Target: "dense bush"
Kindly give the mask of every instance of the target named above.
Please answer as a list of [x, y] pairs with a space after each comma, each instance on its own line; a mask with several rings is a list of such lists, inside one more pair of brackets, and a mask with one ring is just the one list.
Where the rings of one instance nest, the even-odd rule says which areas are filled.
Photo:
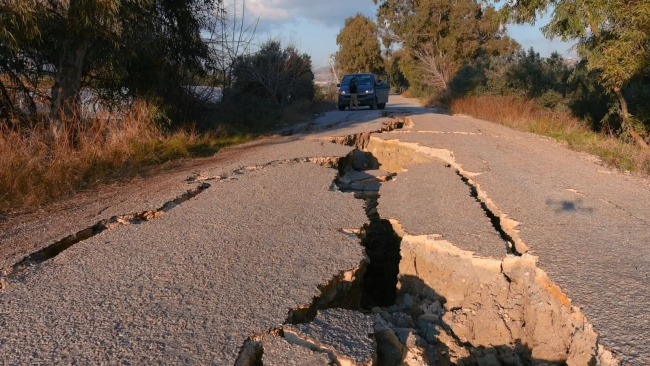
[[[621, 121], [618, 100], [615, 95], [608, 93], [599, 83], [597, 71], [589, 71], [585, 61], [572, 64], [556, 53], [547, 58], [542, 57], [531, 48], [527, 51], [519, 51], [509, 56], [485, 57], [470, 65], [463, 67], [451, 81], [450, 88], [453, 98], [461, 98], [468, 95], [484, 95], [518, 96], [524, 99], [531, 99], [544, 108], [570, 111], [573, 115], [590, 123], [595, 131], [621, 132]], [[650, 96], [650, 87], [647, 78], [635, 78], [623, 91], [629, 102], [629, 108], [638, 129], [645, 134], [650, 128], [650, 108], [647, 101]]]
[[233, 73], [235, 81], [232, 89], [220, 107], [230, 111], [227, 115], [236, 115], [243, 126], [252, 126], [259, 127], [275, 123], [289, 112], [293, 112], [297, 108], [315, 99], [316, 93], [310, 55], [300, 54], [292, 45], [283, 49], [279, 41], [269, 41], [262, 46], [258, 53], [239, 57], [235, 64]]

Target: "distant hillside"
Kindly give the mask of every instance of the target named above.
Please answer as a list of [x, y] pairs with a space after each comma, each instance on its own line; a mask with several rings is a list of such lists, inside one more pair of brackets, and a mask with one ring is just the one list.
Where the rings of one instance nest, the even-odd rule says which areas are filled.
[[336, 84], [337, 81], [329, 66], [321, 66], [323, 67], [314, 68], [315, 82], [318, 85], [332, 84]]

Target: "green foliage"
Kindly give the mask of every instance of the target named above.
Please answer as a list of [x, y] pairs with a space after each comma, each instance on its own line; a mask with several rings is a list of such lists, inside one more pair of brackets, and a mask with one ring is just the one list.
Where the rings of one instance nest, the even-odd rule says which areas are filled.
[[192, 118], [191, 109], [187, 107], [190, 97], [183, 87], [205, 73], [205, 66], [209, 58], [208, 47], [200, 35], [209, 18], [213, 17], [222, 0], [74, 0], [66, 1], [6, 0], [0, 7], [0, 75], [7, 77], [0, 87], [10, 98], [0, 96], [0, 108], [16, 109], [11, 104], [16, 100], [12, 96], [18, 95], [33, 104], [31, 114], [35, 113], [34, 95], [49, 99], [45, 89], [51, 87], [54, 82], [68, 82], [77, 92], [80, 88], [93, 87], [108, 104], [116, 105], [135, 99], [155, 99], [174, 106], [174, 121]]
[[392, 53], [389, 58], [385, 59], [386, 69], [390, 77], [391, 81], [391, 88], [395, 91], [405, 90], [409, 88], [409, 84], [408, 80], [400, 68], [400, 64], [405, 57], [407, 57], [405, 52], [403, 50], [399, 50]]
[[434, 90], [422, 82], [421, 74], [422, 72], [419, 67], [419, 63], [417, 59], [410, 54], [407, 54], [398, 61], [399, 69], [400, 72], [404, 77], [408, 85], [408, 89], [413, 97], [425, 97], [433, 94]]
[[401, 44], [409, 56], [400, 61], [400, 69], [408, 80], [411, 91], [417, 95], [433, 88], [445, 91], [446, 85], [464, 65], [473, 63], [478, 59], [485, 56], [495, 56], [512, 52], [518, 46], [505, 33], [505, 28], [498, 11], [493, 7], [474, 0], [460, 0], [456, 1], [436, 0], [413, 1], [409, 0], [374, 0], [379, 6], [377, 15], [384, 44], [389, 47], [393, 44]]
[[606, 88], [613, 89], [620, 88], [637, 75], [647, 74], [650, 63], [650, 4], [646, 1], [630, 1], [616, 0], [608, 2], [606, 9], [608, 13], [607, 24], [601, 25], [600, 36], [593, 34], [587, 42], [581, 42], [583, 52], [588, 54], [589, 69], [600, 71], [601, 81]]
[[529, 98], [537, 98], [551, 90], [561, 95], [566, 93], [566, 83], [572, 71], [565, 65], [562, 57], [558, 53], [553, 53], [550, 58], [543, 58], [531, 48], [526, 52], [522, 51], [516, 54], [512, 66], [507, 70], [506, 77], [509, 83], [509, 87], [513, 89], [525, 91], [525, 96]]
[[38, 9], [36, 5], [36, 0], [4, 0], [0, 5], [0, 24], [3, 24], [0, 28], [0, 46], [3, 52], [10, 51], [15, 52], [19, 50], [21, 44], [26, 41], [32, 40], [38, 37], [40, 33], [37, 22], [38, 15], [37, 13]]
[[300, 108], [314, 99], [316, 95], [311, 59], [309, 55], [300, 53], [292, 46], [283, 48], [279, 41], [271, 40], [264, 44], [257, 53], [239, 57], [235, 65], [233, 74], [236, 80], [232, 92], [224, 102], [222, 107], [226, 110], [225, 114], [231, 114], [236, 116], [243, 127], [258, 130], [266, 129], [288, 115], [293, 114], [294, 109]]
[[279, 41], [271, 40], [264, 44], [258, 52], [254, 54], [240, 57], [235, 65], [234, 75], [236, 80], [234, 88], [235, 92], [240, 94], [244, 93], [265, 99], [269, 102], [282, 106], [297, 101], [312, 100], [315, 95], [314, 77], [311, 60], [309, 54], [300, 54], [292, 45], [283, 49]]
[[[569, 66], [560, 55], [554, 54], [547, 58], [542, 57], [532, 49], [518, 52], [509, 57], [492, 57], [482, 58], [473, 64], [463, 67], [449, 84], [453, 98], [461, 98], [467, 95], [503, 95], [516, 96], [535, 100], [539, 105], [548, 109], [567, 110], [580, 119], [589, 121], [593, 130], [610, 132], [619, 131], [623, 128], [618, 99], [602, 85], [599, 72], [588, 69], [586, 60], [574, 66]], [[649, 122], [650, 114], [650, 106], [647, 102], [650, 98], [650, 83], [647, 77], [635, 77], [622, 91], [628, 101], [630, 113], [634, 116], [628, 121], [637, 131], [642, 131]]]
[[378, 38], [378, 29], [373, 20], [366, 17], [359, 13], [354, 17], [346, 18], [345, 26], [337, 36], [337, 43], [340, 47], [339, 51], [336, 55], [336, 59], [345, 74], [369, 72], [378, 74], [384, 72], [384, 62], [381, 56], [380, 44]]
[[648, 75], [650, 66], [650, 3], [646, 0], [584, 0], [580, 1], [566, 0], [506, 0], [503, 9], [505, 16], [518, 23], [533, 22], [542, 14], [552, 9], [551, 22], [542, 29], [547, 38], [560, 37], [565, 41], [576, 40], [579, 53], [586, 61], [587, 69], [596, 73], [599, 83], [610, 93], [616, 95], [624, 132], [634, 137], [639, 145], [647, 145], [639, 136], [638, 131], [643, 135], [650, 126], [647, 120], [640, 124], [641, 119], [633, 117], [628, 109], [627, 100], [629, 96], [622, 90], [631, 83], [633, 79]]

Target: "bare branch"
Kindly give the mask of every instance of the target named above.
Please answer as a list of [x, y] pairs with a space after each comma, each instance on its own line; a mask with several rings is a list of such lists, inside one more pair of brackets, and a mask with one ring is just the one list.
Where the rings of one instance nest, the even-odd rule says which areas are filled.
[[435, 46], [430, 43], [424, 45], [420, 48], [411, 50], [414, 56], [420, 60], [419, 68], [422, 74], [422, 82], [426, 85], [430, 86], [441, 92], [447, 91], [450, 78], [449, 72], [435, 54]]

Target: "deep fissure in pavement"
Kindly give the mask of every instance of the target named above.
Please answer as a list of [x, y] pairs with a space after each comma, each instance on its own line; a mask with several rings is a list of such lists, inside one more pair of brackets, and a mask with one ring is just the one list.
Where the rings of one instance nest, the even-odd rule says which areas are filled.
[[94, 225], [53, 243], [38, 251], [27, 256], [7, 270], [5, 270], [7, 278], [11, 278], [16, 276], [28, 268], [40, 264], [57, 256], [73, 246], [105, 231], [119, 226], [140, 224], [157, 218], [181, 204], [199, 195], [211, 186], [207, 183], [202, 183], [194, 189], [189, 190], [185, 193], [166, 203], [158, 209], [131, 214], [116, 216], [106, 220], [102, 220]]
[[261, 341], [264, 335], [259, 335], [246, 340], [238, 357], [235, 362], [234, 366], [263, 366], [262, 358], [264, 351]]
[[365, 229], [365, 233], [361, 243], [363, 245], [370, 260], [369, 264], [363, 278], [363, 291], [361, 301], [361, 307], [369, 310], [376, 307], [387, 307], [395, 304], [397, 293], [397, 289], [399, 270], [399, 264], [401, 259], [400, 250], [400, 246], [402, 239], [395, 231], [390, 221], [385, 219], [377, 219], [371, 221]]
[[465, 177], [457, 170], [456, 173], [463, 183], [468, 186], [470, 192], [470, 196], [474, 198], [480, 205], [482, 209], [485, 213], [489, 219], [493, 227], [497, 232], [503, 241], [504, 240], [507, 244], [507, 254], [521, 255], [522, 253], [517, 252], [514, 239], [505, 231], [501, 224], [501, 218], [494, 213], [487, 205], [484, 201], [479, 198], [479, 193], [477, 187], [470, 182], [469, 178]]
[[[449, 365], [453, 364], [474, 365], [494, 364], [531, 365], [539, 364], [558, 365], [571, 364], [616, 365], [618, 361], [612, 354], [598, 343], [598, 335], [580, 311], [562, 291], [536, 264], [536, 257], [529, 254], [516, 229], [518, 223], [505, 215], [472, 178], [475, 174], [464, 171], [449, 150], [430, 148], [397, 140], [385, 140], [361, 133], [332, 139], [337, 143], [353, 146], [357, 149], [342, 161], [359, 169], [387, 169], [401, 173], [406, 166], [440, 160], [455, 168], [461, 183], [469, 187], [470, 195], [478, 202], [495, 229], [511, 248], [503, 260], [479, 257], [448, 242], [440, 235], [410, 236], [395, 222], [383, 223], [376, 210], [379, 197], [379, 189], [356, 186], [343, 178], [350, 169], [339, 169], [340, 175], [333, 185], [343, 191], [354, 192], [356, 197], [365, 199], [370, 223], [363, 232], [362, 239], [374, 231], [380, 239], [369, 239], [370, 243], [380, 243], [395, 232], [399, 238], [398, 297], [392, 306], [375, 308], [375, 338], [378, 348], [379, 364], [392, 365], [404, 364], [415, 360], [423, 364]], [[364, 289], [371, 283], [370, 289], [384, 285], [389, 287], [392, 301], [392, 270], [389, 280], [364, 281]], [[413, 336], [402, 338], [407, 327]], [[381, 250], [380, 255], [387, 255], [389, 251]], [[376, 229], [368, 230], [374, 221]]]
[[326, 284], [318, 286], [320, 294], [313, 299], [311, 303], [295, 308], [290, 310], [286, 320], [284, 324], [296, 324], [307, 323], [313, 321], [319, 310], [333, 308], [337, 308], [355, 310], [359, 309], [362, 299], [362, 281], [367, 269], [368, 262], [364, 258], [358, 266], [354, 269], [340, 272]]
[[[361, 300], [361, 307], [368, 310], [373, 308], [390, 306], [395, 303], [399, 271], [401, 237], [395, 231], [390, 221], [380, 217], [377, 210], [379, 203], [379, 190], [382, 183], [391, 179], [396, 175], [389, 173], [382, 176], [364, 175], [364, 172], [378, 170], [380, 165], [376, 157], [370, 152], [354, 149], [346, 158], [342, 159], [339, 168], [339, 172], [332, 185], [342, 192], [354, 192], [356, 198], [364, 200], [366, 213], [370, 222], [361, 229], [361, 243], [370, 259], [363, 277]], [[357, 145], [357, 141], [353, 139], [349, 143]]]
[[[355, 311], [368, 310], [378, 306], [392, 306], [396, 300], [399, 269], [401, 237], [397, 234], [389, 220], [381, 219], [377, 211], [380, 184], [393, 179], [396, 174], [376, 171], [380, 166], [379, 162], [371, 153], [362, 150], [368, 145], [371, 133], [361, 133], [330, 140], [335, 143], [355, 148], [348, 155], [328, 165], [320, 164], [337, 170], [337, 175], [330, 186], [330, 190], [355, 194], [355, 198], [366, 201], [364, 205], [369, 222], [353, 234], [360, 238], [369, 260], [364, 259], [356, 269], [341, 272], [326, 284], [319, 286], [320, 293], [310, 303], [290, 310], [284, 326], [307, 324], [313, 322], [319, 312], [328, 309], [347, 309]], [[245, 365], [255, 365], [258, 359], [263, 353], [262, 342], [249, 339], [243, 345], [236, 366]], [[310, 342], [293, 337], [292, 343], [323, 353], [327, 354], [333, 364], [356, 364], [333, 350], [314, 345]], [[391, 131], [408, 123], [403, 119], [389, 122], [377, 132]], [[275, 335], [285, 337], [281, 331]]]

